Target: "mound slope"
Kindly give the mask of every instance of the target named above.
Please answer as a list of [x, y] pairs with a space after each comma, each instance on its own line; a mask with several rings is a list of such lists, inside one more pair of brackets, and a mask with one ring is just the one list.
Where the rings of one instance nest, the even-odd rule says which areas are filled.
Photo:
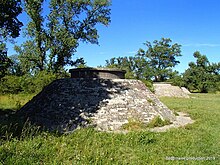
[[188, 89], [181, 87], [183, 88], [177, 87], [179, 86], [174, 86], [168, 83], [154, 83], [153, 85], [155, 90], [155, 94], [158, 96], [176, 97], [189, 98], [189, 95], [187, 95], [191, 93], [187, 90]]
[[113, 131], [120, 130], [122, 125], [126, 123], [131, 119], [134, 119], [146, 123], [150, 122], [155, 117], [159, 116], [163, 119], [167, 119], [171, 121], [175, 120], [175, 115], [162, 103], [159, 100], [142, 82], [137, 80], [115, 79], [79, 79], [68, 78], [66, 79], [62, 79], [56, 80], [46, 87], [28, 103], [18, 111], [18, 114], [36, 124], [45, 128], [50, 131], [58, 130], [60, 132], [70, 132], [80, 127], [85, 127], [90, 125], [95, 126], [98, 130], [109, 131]]

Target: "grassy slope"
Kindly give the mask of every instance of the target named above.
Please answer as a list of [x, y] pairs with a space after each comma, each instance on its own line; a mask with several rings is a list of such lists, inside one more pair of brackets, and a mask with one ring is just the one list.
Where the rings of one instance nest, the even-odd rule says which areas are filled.
[[[23, 138], [12, 138], [9, 140], [1, 140], [0, 153], [0, 161], [4, 164], [215, 164], [220, 163], [220, 140], [220, 95], [206, 94], [195, 94], [193, 99], [161, 98], [161, 99], [171, 110], [188, 112], [190, 115], [196, 122], [183, 128], [173, 129], [167, 132], [163, 133], [135, 132], [131, 132], [127, 134], [113, 134], [94, 131], [93, 129], [88, 129], [78, 130], [74, 133], [69, 135], [61, 135], [51, 134], [44, 132], [32, 137], [30, 133], [23, 132]], [[215, 160], [199, 161], [192, 160], [186, 161], [170, 160], [166, 160], [166, 157], [173, 157], [215, 157]]]

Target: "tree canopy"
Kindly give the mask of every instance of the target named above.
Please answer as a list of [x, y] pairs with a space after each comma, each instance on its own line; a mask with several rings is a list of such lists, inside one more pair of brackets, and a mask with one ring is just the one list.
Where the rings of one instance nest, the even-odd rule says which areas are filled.
[[9, 38], [15, 38], [19, 36], [21, 27], [23, 25], [22, 22], [19, 21], [17, 17], [22, 11], [21, 5], [21, 1], [19, 0], [1, 0], [0, 3], [0, 79], [5, 76], [7, 69], [12, 63], [10, 59], [9, 59], [7, 55], [7, 51], [6, 44], [3, 42]]
[[152, 76], [151, 70], [148, 64], [145, 59], [142, 58], [137, 56], [133, 57], [134, 56], [128, 56], [130, 57], [125, 57], [111, 58], [110, 60], [106, 60], [106, 62], [105, 67], [112, 68], [116, 68], [124, 70], [126, 70], [126, 78], [132, 78], [139, 79], [150, 80]]
[[31, 38], [20, 46], [16, 46], [16, 50], [19, 55], [19, 59], [28, 67], [23, 67], [30, 71], [31, 67], [33, 72], [45, 70], [51, 71], [57, 73], [61, 70], [63, 70], [64, 66], [69, 65], [73, 66], [74, 65], [83, 64], [84, 62], [82, 58], [77, 59], [73, 60], [73, 56], [76, 52], [77, 47], [79, 46], [80, 42], [84, 42], [94, 44], [98, 44], [98, 37], [99, 39], [98, 31], [96, 27], [99, 24], [105, 25], [107, 26], [110, 22], [110, 2], [107, 0], [50, 0], [49, 6], [50, 10], [49, 14], [45, 16], [42, 15], [43, 9], [43, 0], [38, 1], [34, 0], [25, 0], [25, 10], [30, 18], [30, 22], [29, 22], [26, 30], [26, 34]]
[[154, 42], [152, 43], [148, 41], [145, 43], [144, 44], [147, 48], [147, 50], [139, 49], [138, 54], [138, 55], [146, 60], [150, 66], [153, 74], [154, 80], [155, 81], [157, 82], [164, 81], [169, 78], [172, 73], [172, 68], [178, 64], [179, 63], [181, 63], [175, 58], [181, 56], [181, 45], [180, 45], [176, 43], [172, 45], [171, 44], [172, 40], [168, 38], [162, 38], [160, 41], [156, 40], [152, 41]]
[[18, 20], [18, 16], [22, 11], [21, 4], [21, 0], [1, 0], [0, 3], [0, 33], [1, 39], [6, 37], [10, 37], [15, 38], [19, 36], [19, 33], [22, 26], [23, 25], [21, 21]]
[[196, 62], [190, 62], [189, 64], [189, 68], [184, 72], [183, 76], [183, 80], [186, 87], [192, 91], [195, 91], [205, 93], [212, 90], [215, 91], [217, 87], [217, 82], [220, 82], [220, 62], [218, 63], [213, 63], [211, 64], [206, 56], [201, 54], [200, 52], [196, 51], [193, 55], [196, 60]]

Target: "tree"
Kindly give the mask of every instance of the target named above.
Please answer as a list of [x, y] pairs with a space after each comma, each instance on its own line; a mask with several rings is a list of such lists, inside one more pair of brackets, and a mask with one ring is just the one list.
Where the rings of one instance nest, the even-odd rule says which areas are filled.
[[139, 79], [150, 80], [151, 76], [152, 77], [149, 65], [148, 64], [143, 58], [136, 56], [135, 57], [129, 56], [130, 57], [125, 57], [111, 58], [110, 60], [106, 60], [106, 64], [105, 67], [112, 68], [116, 68], [124, 70], [126, 70], [126, 78], [132, 78]]
[[17, 55], [12, 55], [8, 58], [11, 60], [12, 64], [8, 69], [8, 74], [11, 75], [17, 76], [21, 76], [25, 74], [22, 69], [23, 69], [20, 61]]
[[181, 63], [175, 58], [181, 56], [181, 45], [180, 45], [176, 43], [172, 45], [170, 44], [172, 41], [171, 39], [167, 38], [163, 38], [159, 41], [157, 40], [153, 41], [153, 44], [147, 41], [144, 45], [146, 45], [148, 49], [146, 51], [140, 48], [137, 55], [145, 59], [149, 64], [152, 70], [152, 72], [154, 76], [154, 81], [158, 82], [167, 80], [172, 74], [172, 68], [178, 64], [179, 63]]
[[110, 13], [109, 4], [110, 6], [109, 0], [77, 0], [79, 1], [73, 0], [51, 0], [50, 6], [51, 10], [49, 17], [49, 22], [48, 24], [50, 40], [50, 63], [54, 70], [58, 70], [68, 64], [73, 65], [74, 63], [71, 59], [72, 55], [75, 53], [80, 41], [94, 44], [98, 44], [98, 37], [99, 39], [97, 28], [96, 30], [96, 25], [100, 23], [104, 25], [108, 25], [110, 21]]
[[216, 64], [218, 63], [211, 64], [206, 56], [201, 54], [201, 53], [197, 51], [192, 55], [196, 58], [196, 62], [190, 62], [189, 64], [189, 68], [184, 72], [183, 76], [183, 80], [185, 84], [185, 85], [189, 90], [194, 91], [205, 93], [206, 93], [210, 90], [215, 90], [218, 81], [219, 83], [220, 81], [220, 76], [219, 78], [220, 72], [220, 63]]
[[121, 57], [115, 58], [116, 57], [109, 59], [111, 60], [106, 60], [106, 62], [105, 67], [110, 68], [115, 68], [123, 70], [126, 70], [126, 74], [125, 77], [128, 78], [134, 78], [135, 76], [134, 69], [135, 71], [135, 61], [133, 57]]
[[21, 4], [21, 0], [1, 0], [0, 3], [0, 32], [1, 40], [3, 36], [3, 38], [10, 37], [15, 38], [19, 36], [19, 31], [23, 24], [17, 18], [17, 17], [22, 11]]
[[96, 29], [96, 25], [101, 24], [108, 25], [110, 21], [110, 10], [109, 8], [110, 4], [109, 0], [50, 0], [50, 6], [49, 4], [50, 11], [49, 15], [43, 17], [42, 14], [43, 10], [42, 6], [45, 0], [35, 1], [37, 0], [25, 0], [25, 8], [27, 13], [32, 20], [29, 22], [26, 34], [32, 39], [23, 44], [20, 48], [16, 47], [20, 59], [28, 59], [27, 62], [30, 61], [29, 65], [37, 69], [35, 70], [48, 70], [57, 73], [61, 70], [63, 70], [65, 65], [76, 65], [83, 64], [83, 59], [79, 59], [73, 60], [72, 58], [75, 53], [78, 46], [80, 42], [92, 43], [93, 44], [98, 44], [98, 30]]
[[[34, 47], [35, 54], [37, 54], [38, 58], [38, 60], [36, 66], [40, 69], [38, 70], [42, 71], [45, 69], [46, 57], [46, 49], [47, 51], [46, 42], [46, 33], [43, 26], [44, 20], [42, 13], [43, 10], [42, 5], [44, 1], [45, 0], [25, 0], [25, 9], [31, 20], [28, 24], [27, 29], [27, 33], [31, 38], [32, 39], [31, 41], [27, 41], [26, 46], [31, 44], [31, 46], [30, 48], [33, 49]], [[33, 47], [32, 46], [33, 44], [35, 46]], [[32, 40], [32, 44], [31, 42]]]
[[2, 43], [2, 45], [0, 42], [0, 79], [4, 77], [6, 75], [7, 71], [7, 70], [12, 64], [11, 60], [7, 57], [7, 54], [6, 45]]
[[22, 12], [22, 8], [20, 7], [21, 3], [21, 1], [19, 0], [1, 0], [0, 3], [0, 79], [5, 76], [7, 69], [12, 63], [10, 59], [7, 57], [7, 53], [6, 44], [3, 42], [9, 38], [15, 38], [19, 36], [19, 32], [21, 27], [23, 24], [17, 18], [18, 15]]
[[18, 57], [17, 57], [20, 64], [21, 71], [25, 74], [34, 74], [40, 71], [44, 68], [45, 64], [42, 65], [42, 61], [39, 59], [41, 59], [39, 53], [37, 46], [35, 42], [31, 40], [28, 40], [20, 46], [15, 46], [14, 48], [17, 53], [18, 53]]

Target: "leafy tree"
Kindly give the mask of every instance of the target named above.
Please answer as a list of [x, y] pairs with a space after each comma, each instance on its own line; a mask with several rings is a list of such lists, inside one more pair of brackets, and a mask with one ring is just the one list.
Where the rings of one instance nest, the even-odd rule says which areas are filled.
[[25, 74], [34, 74], [40, 71], [44, 68], [45, 65], [43, 64], [42, 66], [42, 61], [40, 60], [39, 51], [37, 51], [37, 46], [35, 42], [30, 40], [28, 40], [20, 46], [15, 46], [14, 48], [15, 50], [18, 54], [18, 58], [22, 72]]
[[116, 68], [124, 70], [126, 70], [126, 78], [130, 78], [141, 79], [150, 80], [151, 76], [152, 76], [151, 73], [148, 63], [142, 58], [137, 56], [133, 57], [132, 56], [128, 57], [124, 57], [112, 58], [110, 60], [106, 60], [106, 64], [105, 67], [112, 68]]
[[6, 45], [2, 43], [0, 43], [0, 79], [4, 77], [6, 75], [7, 71], [7, 70], [12, 64], [11, 60], [7, 57], [7, 54]]
[[12, 62], [12, 64], [8, 69], [8, 74], [10, 75], [21, 76], [25, 74], [22, 70], [22, 66], [20, 61], [17, 55], [12, 55], [9, 57]]
[[22, 11], [21, 4], [21, 0], [1, 0], [0, 3], [0, 33], [1, 39], [6, 37], [10, 37], [15, 38], [19, 36], [19, 31], [23, 24], [17, 18], [17, 17]]
[[19, 32], [21, 27], [23, 24], [17, 18], [18, 15], [22, 12], [22, 8], [20, 7], [21, 3], [21, 1], [19, 0], [1, 0], [0, 3], [0, 79], [6, 75], [7, 68], [12, 64], [10, 59], [7, 57], [7, 53], [6, 44], [3, 42], [8, 38], [15, 38], [19, 36]]
[[146, 45], [148, 49], [146, 51], [140, 48], [137, 55], [145, 59], [149, 64], [152, 70], [152, 72], [154, 76], [154, 81], [159, 82], [159, 81], [163, 81], [171, 77], [169, 76], [172, 75], [172, 68], [178, 64], [179, 63], [181, 63], [175, 58], [181, 56], [181, 45], [180, 45], [176, 43], [172, 45], [171, 44], [172, 40], [168, 38], [163, 38], [159, 41], [157, 40], [153, 41], [153, 44], [147, 41], [144, 45]]
[[104, 25], [108, 25], [110, 21], [110, 11], [109, 6], [110, 4], [108, 0], [77, 0], [79, 1], [73, 0], [51, 0], [50, 6], [51, 10], [49, 17], [49, 24], [48, 22], [50, 41], [50, 63], [54, 70], [58, 70], [68, 64], [73, 65], [74, 63], [71, 59], [72, 55], [75, 53], [80, 41], [94, 44], [98, 44], [98, 37], [99, 39], [97, 28], [96, 30], [96, 25], [100, 23]]
[[[35, 55], [35, 58], [33, 59], [32, 55], [24, 52], [26, 56], [23, 58], [27, 58], [30, 59], [32, 63], [35, 62], [36, 62], [36, 67], [41, 71], [45, 69], [46, 57], [46, 49], [47, 51], [46, 42], [46, 33], [44, 27], [43, 28], [44, 19], [42, 15], [43, 8], [42, 7], [44, 0], [25, 0], [25, 9], [31, 20], [28, 24], [27, 29], [27, 35], [31, 37], [32, 40], [28, 41], [24, 44], [24, 47], [28, 47], [28, 51], [33, 51]], [[37, 61], [36, 59], [37, 57]]]
[[106, 60], [106, 62], [105, 67], [110, 68], [115, 68], [123, 70], [126, 70], [126, 78], [134, 78], [135, 74], [134, 76], [134, 68], [135, 70], [134, 66], [135, 68], [134, 62], [135, 62], [133, 57], [121, 57], [115, 58], [116, 57], [109, 59], [111, 60]]
[[28, 25], [26, 34], [32, 39], [18, 47], [16, 47], [16, 50], [19, 54], [20, 61], [27, 65], [23, 68], [31, 69], [37, 71], [48, 70], [57, 73], [61, 70], [63, 70], [66, 65], [76, 66], [84, 63], [83, 58], [72, 60], [72, 57], [75, 53], [78, 46], [80, 42], [85, 42], [94, 44], [98, 44], [98, 40], [99, 36], [95, 25], [99, 24], [108, 25], [110, 21], [110, 10], [109, 8], [110, 4], [109, 0], [50, 0], [50, 13], [44, 17], [42, 16], [44, 0], [37, 1], [35, 0], [25, 0], [25, 9], [31, 20]]
[[220, 82], [220, 76], [219, 78], [220, 72], [220, 63], [216, 64], [211, 64], [208, 59], [205, 55], [201, 55], [200, 52], [197, 51], [192, 55], [196, 58], [196, 62], [190, 62], [189, 64], [189, 68], [184, 72], [183, 77], [184, 82], [186, 87], [192, 91], [195, 91], [205, 93], [211, 90], [215, 90], [216, 88], [217, 82]]

